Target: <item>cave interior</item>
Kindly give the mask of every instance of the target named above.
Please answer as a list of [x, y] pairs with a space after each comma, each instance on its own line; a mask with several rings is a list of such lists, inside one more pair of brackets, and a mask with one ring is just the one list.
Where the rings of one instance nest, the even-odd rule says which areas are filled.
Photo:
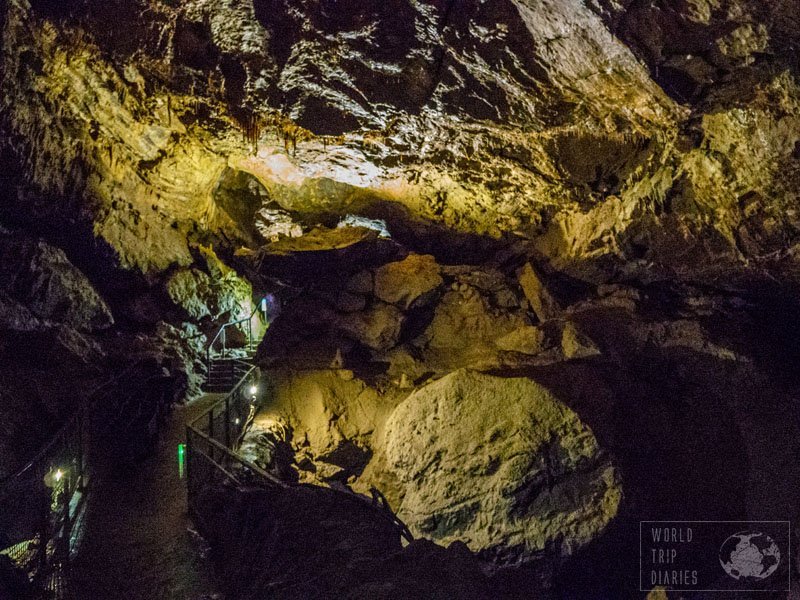
[[721, 590], [736, 598], [795, 598], [800, 499], [800, 5], [797, 0], [384, 0], [7, 0], [0, 16], [0, 598], [107, 599], [213, 598], [702, 599]]

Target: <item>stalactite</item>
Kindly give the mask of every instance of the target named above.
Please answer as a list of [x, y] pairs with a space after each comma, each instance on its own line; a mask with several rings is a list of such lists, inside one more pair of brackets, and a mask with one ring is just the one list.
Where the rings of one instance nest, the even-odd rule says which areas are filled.
[[244, 145], [250, 145], [253, 152], [257, 154], [258, 150], [258, 144], [262, 129], [261, 128], [261, 119], [259, 115], [251, 114], [242, 119], [235, 118], [234, 120], [236, 124], [242, 132], [242, 141]]

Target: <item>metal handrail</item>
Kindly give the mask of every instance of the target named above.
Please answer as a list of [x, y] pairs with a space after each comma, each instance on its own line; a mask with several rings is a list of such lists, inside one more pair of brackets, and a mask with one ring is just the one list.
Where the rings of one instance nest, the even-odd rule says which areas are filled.
[[[231, 444], [232, 440], [227, 436], [225, 444], [215, 439], [211, 430], [207, 435], [199, 426], [204, 422], [213, 422], [214, 410], [224, 406], [226, 418], [225, 432], [230, 425], [228, 421], [230, 402], [236, 398], [243, 386], [251, 380], [251, 376], [257, 367], [243, 361], [236, 361], [250, 366], [229, 393], [215, 403], [187, 425], [187, 449], [190, 455], [194, 452], [200, 454], [222, 473], [234, 482], [241, 483], [240, 478], [229, 472], [217, 459], [191, 445], [191, 440], [196, 437], [203, 441], [211, 448], [221, 453], [221, 455], [260, 477], [264, 483], [286, 489], [305, 484], [295, 484], [283, 481], [237, 453]], [[384, 519], [389, 521], [396, 529], [399, 535], [409, 542], [415, 540], [407, 526], [391, 510], [387, 501], [377, 488], [371, 487], [372, 501], [354, 492], [330, 487], [330, 491], [341, 494], [349, 498], [366, 504], [372, 508]], [[245, 434], [249, 424], [245, 424], [239, 437], [235, 442], [236, 446]], [[192, 471], [188, 468], [188, 478], [192, 479]]]
[[214, 345], [221, 336], [223, 336], [223, 358], [225, 355], [227, 349], [225, 345], [225, 330], [230, 327], [236, 326], [246, 322], [248, 323], [248, 350], [252, 350], [253, 343], [252, 326], [252, 320], [255, 315], [260, 309], [261, 304], [265, 300], [266, 296], [262, 296], [256, 304], [249, 316], [222, 325], [215, 336], [209, 344], [206, 350], [206, 354], [207, 364], [210, 365], [211, 357], [211, 352]]
[[[290, 488], [289, 484], [281, 480], [250, 461], [247, 460], [226, 446], [193, 427], [189, 426], [194, 434], [199, 437], [205, 442], [214, 447], [231, 459], [265, 479], [270, 483], [279, 487], [286, 488]], [[215, 463], [218, 461], [212, 459]], [[228, 474], [234, 477], [236, 475]]]
[[0, 491], [9, 482], [20, 477], [28, 471], [52, 449], [64, 436], [80, 418], [84, 414], [95, 405], [99, 398], [95, 397], [100, 391], [109, 385], [116, 382], [124, 376], [143, 363], [145, 359], [141, 359], [127, 367], [122, 371], [110, 379], [101, 384], [91, 391], [87, 397], [87, 401], [78, 408], [39, 451], [23, 466], [16, 471], [0, 480]]
[[247, 367], [247, 371], [242, 375], [232, 389], [224, 397], [213, 404], [197, 417], [192, 420], [188, 426], [196, 429], [194, 425], [204, 419], [208, 419], [208, 414], [217, 408], [224, 405], [227, 399], [233, 396], [243, 387], [257, 367], [256, 366], [245, 361], [236, 359], [235, 362]]

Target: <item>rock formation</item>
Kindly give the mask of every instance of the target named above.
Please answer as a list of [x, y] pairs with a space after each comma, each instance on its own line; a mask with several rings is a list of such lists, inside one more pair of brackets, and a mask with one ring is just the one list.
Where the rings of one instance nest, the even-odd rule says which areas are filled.
[[[0, 11], [0, 355], [1, 473], [13, 470], [75, 407], [63, 389], [90, 390], [104, 375], [144, 360], [146, 377], [169, 379], [146, 403], [198, 392], [204, 346], [224, 322], [249, 314], [266, 291], [281, 303], [255, 359], [271, 376], [272, 393], [244, 451], [283, 476], [322, 485], [378, 486], [418, 531], [478, 551], [501, 598], [527, 595], [513, 574], [548, 563], [536, 586], [561, 597], [618, 597], [626, 580], [639, 518], [799, 519], [796, 498], [798, 421], [800, 174], [800, 21], [797, 0], [628, 0], [311, 1], [9, 0]], [[487, 582], [462, 546], [446, 550], [421, 543], [402, 551], [388, 541], [370, 567], [388, 575], [382, 580], [359, 569], [361, 548], [340, 564], [342, 579], [291, 588], [297, 597], [356, 589], [364, 596], [421, 594], [409, 575], [449, 582], [440, 593], [470, 595], [457, 583], [462, 576], [480, 591]], [[246, 554], [245, 542], [281, 566], [296, 555], [276, 556], [251, 530], [238, 539], [219, 534], [227, 548]], [[461, 479], [470, 438], [480, 440], [487, 455], [480, 480]], [[491, 441], [490, 424], [509, 430], [511, 418], [530, 439], [521, 455], [504, 436]], [[224, 517], [238, 524], [270, 504], [254, 493]], [[250, 569], [268, 569], [248, 592], [266, 589], [281, 576], [261, 559]], [[428, 472], [403, 462], [405, 444], [431, 459]], [[506, 400], [506, 414], [471, 387], [492, 389]], [[470, 413], [440, 431], [435, 406], [449, 419], [466, 405]], [[496, 489], [530, 490], [517, 507]], [[550, 502], [559, 510], [518, 523], [516, 510], [541, 515]], [[327, 506], [325, 492], [314, 489], [302, 502]], [[467, 499], [472, 486], [487, 493], [477, 509]], [[450, 507], [470, 505], [477, 512], [449, 515]], [[277, 526], [287, 518], [280, 510], [269, 517]]]
[[445, 545], [457, 541], [464, 542], [474, 551], [503, 565], [524, 562], [544, 550], [567, 555], [599, 534], [616, 513], [621, 498], [616, 473], [589, 430], [577, 416], [542, 387], [527, 379], [501, 379], [460, 370], [417, 390], [395, 409], [386, 423], [381, 450], [384, 454], [385, 472], [376, 476], [397, 482], [386, 494], [396, 499], [398, 514], [415, 532]]
[[[270, 593], [285, 598], [323, 598], [342, 597], [385, 598], [422, 596], [462, 598], [466, 600], [486, 598], [491, 592], [491, 587], [477, 560], [463, 546], [453, 545], [446, 549], [424, 540], [417, 540], [403, 548], [390, 522], [382, 518], [366, 503], [352, 496], [313, 486], [302, 486], [284, 490], [253, 489], [237, 493], [229, 491], [216, 500], [221, 509], [213, 534], [219, 554], [225, 557], [223, 571], [229, 587], [238, 598], [263, 598], [265, 581]], [[259, 515], [257, 527], [249, 526], [251, 513]]]

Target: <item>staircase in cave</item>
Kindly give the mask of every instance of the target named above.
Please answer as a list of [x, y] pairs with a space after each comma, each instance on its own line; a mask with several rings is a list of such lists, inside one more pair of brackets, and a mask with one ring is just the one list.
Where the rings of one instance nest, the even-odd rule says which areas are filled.
[[225, 356], [219, 356], [211, 358], [208, 364], [208, 374], [205, 382], [203, 385], [203, 391], [210, 393], [225, 393], [229, 392], [251, 367], [250, 359], [255, 355], [251, 350], [244, 356], [239, 357]]
[[[206, 349], [206, 356], [207, 376], [202, 390], [208, 393], [228, 393], [252, 367], [251, 362], [260, 341], [253, 333], [253, 319], [258, 311], [263, 311], [263, 318], [267, 320], [267, 310], [268, 300], [266, 296], [259, 300], [249, 315], [241, 319], [224, 324], [219, 330]], [[243, 348], [228, 349], [228, 331], [233, 328], [246, 329], [246, 340]]]

